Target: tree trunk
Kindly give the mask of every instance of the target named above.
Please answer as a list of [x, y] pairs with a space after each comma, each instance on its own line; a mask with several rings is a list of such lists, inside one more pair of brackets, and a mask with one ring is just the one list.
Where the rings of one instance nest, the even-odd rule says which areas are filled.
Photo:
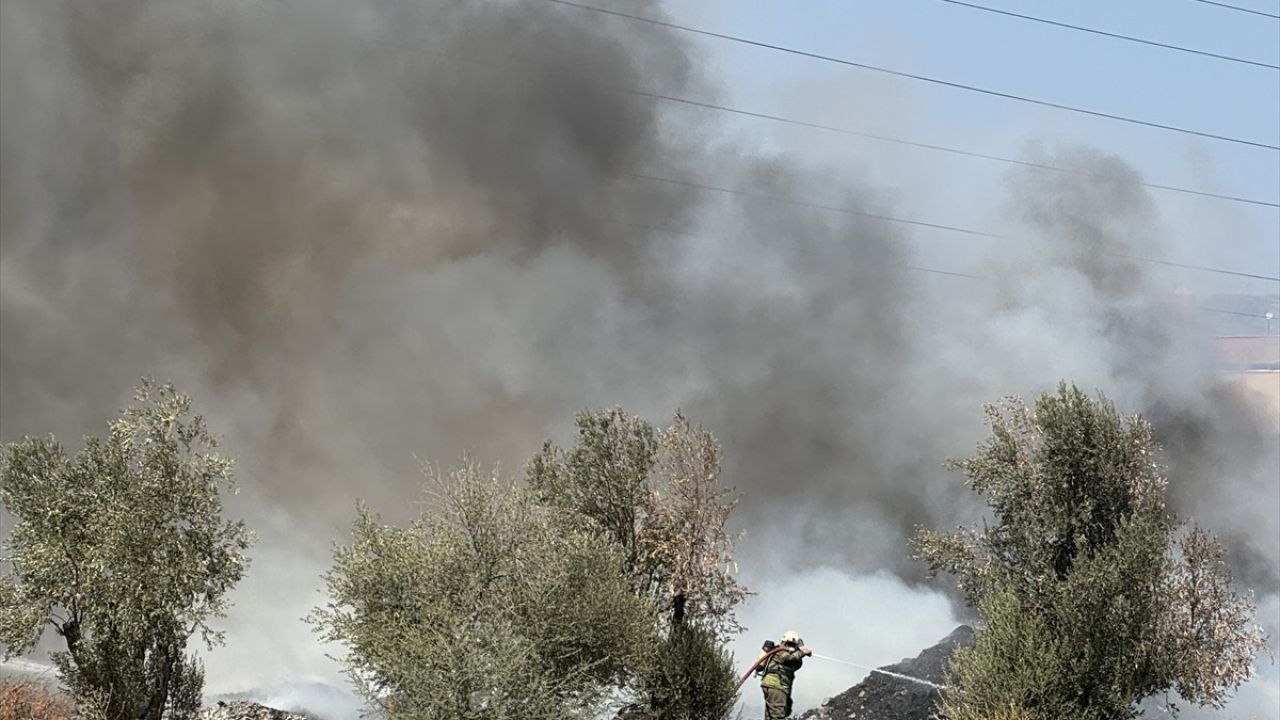
[[162, 720], [169, 693], [169, 689], [173, 667], [175, 662], [173, 653], [168, 645], [163, 645], [157, 650], [160, 655], [159, 668], [159, 676], [146, 709], [141, 720]]

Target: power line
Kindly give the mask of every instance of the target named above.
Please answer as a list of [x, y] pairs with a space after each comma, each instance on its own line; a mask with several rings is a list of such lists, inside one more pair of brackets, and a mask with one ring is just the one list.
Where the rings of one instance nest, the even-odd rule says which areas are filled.
[[967, 2], [960, 0], [939, 0], [942, 2], [985, 12], [1007, 16], [1058, 27], [1141, 44], [1249, 65], [1280, 71], [1280, 65], [1272, 64], [1180, 46], [1071, 24]]
[[[1123, 180], [1124, 178], [1098, 173], [1093, 173], [1040, 163], [899, 138], [806, 121], [772, 114], [757, 112], [701, 101], [638, 90], [624, 90], [629, 93], [665, 101], [798, 126], [838, 133], [885, 142], [1043, 170], [1108, 180]], [[1252, 198], [1217, 193], [1155, 183], [1136, 181], [1143, 187], [1229, 201], [1276, 208], [1280, 208], [1280, 203]]]
[[718, 193], [772, 200], [802, 208], [820, 210], [861, 217], [887, 222], [917, 226], [970, 235], [1000, 239], [1011, 239], [1000, 235], [978, 230], [930, 222], [871, 213], [851, 208], [820, 204], [780, 197], [764, 193], [709, 185], [641, 173], [619, 172], [625, 176]]
[[1266, 320], [1266, 313], [1251, 313], [1215, 308], [1204, 306], [1196, 306], [1196, 309], [1203, 311], [1251, 318], [1261, 320]]
[[[752, 111], [719, 104], [620, 86], [612, 86], [579, 74], [578, 78], [610, 91], [650, 98], [655, 100], [825, 131], [889, 143], [1054, 172], [1106, 180], [1130, 180], [1121, 177], [1066, 168], [1058, 166], [883, 135], [802, 120], [774, 114]], [[1133, 181], [1142, 186], [1153, 189], [1207, 198], [1280, 209], [1280, 202], [1271, 201], [1143, 181]], [[482, 67], [495, 68], [517, 65], [511, 61], [496, 62], [479, 60], [413, 45], [384, 40], [380, 44], [396, 49]]]
[[1202, 131], [1083, 108], [902, 71], [750, 39], [578, 3], [570, 0], [545, 0], [560, 5], [627, 19], [737, 43], [861, 69], [1016, 101], [1143, 126], [1249, 146], [1280, 152], [1280, 146], [1262, 142]]
[[[886, 222], [916, 226], [975, 236], [1006, 240], [1020, 240], [1016, 237], [957, 226], [865, 212], [851, 208], [820, 204], [758, 192], [694, 182], [649, 174], [622, 172], [625, 176], [723, 194], [769, 200], [807, 209], [812, 209], [870, 218]], [[1280, 276], [1271, 276], [1231, 270], [1203, 265], [1179, 262], [1116, 252], [1100, 252], [1105, 256], [1218, 274], [1275, 282], [1280, 282]]]
[[[813, 208], [866, 216], [887, 221], [911, 224], [923, 224], [912, 220], [867, 214], [846, 208], [834, 208], [795, 201], [770, 195], [717, 187], [640, 174], [627, 174], [633, 177], [671, 183], [704, 190], [765, 198], [809, 208]], [[1216, 273], [1280, 282], [1280, 277], [1271, 277], [1215, 268], [1110, 252], [1104, 252], [1103, 255]], [[629, 221], [604, 220], [609, 223], [632, 228], [698, 240], [709, 239], [704, 236], [691, 232]], [[907, 264], [888, 264], [884, 266], [919, 272], [976, 280], [996, 280], [994, 277]], [[1264, 319], [1264, 315], [1197, 306], [1201, 310]], [[992, 238], [1014, 240], [1009, 236], [985, 234]], [[924, 223], [926, 226], [951, 230], [956, 228]]]
[[[690, 232], [628, 221], [606, 220], [606, 222], [622, 226], [697, 240], [705, 240], [710, 239], [705, 236]], [[992, 280], [993, 278], [974, 274], [906, 264], [887, 263], [882, 266], [932, 274], [978, 280]]]
[[[774, 114], [752, 111], [719, 104], [631, 88], [609, 85], [579, 74], [579, 78], [612, 92], [624, 93], [666, 102], [825, 131], [901, 145], [1042, 170], [1106, 180], [1129, 180], [1111, 175], [1075, 170], [1058, 166], [900, 138], [807, 121]], [[1143, 181], [1135, 181], [1141, 186], [1159, 190], [1266, 207], [1280, 208], [1280, 202], [1276, 202]], [[509, 61], [500, 63], [483, 61], [420, 47], [395, 43], [385, 43], [395, 48], [486, 68], [497, 68], [516, 64]]]
[[1141, 256], [1116, 253], [1103, 253], [1110, 256], [1180, 268], [1211, 272], [1248, 278], [1280, 282], [1280, 277], [1269, 276], [1226, 270], [1200, 265], [1183, 263]]
[[988, 280], [993, 279], [989, 277], [954, 271], [949, 271], [912, 265], [895, 265], [894, 267], [915, 271], [948, 276], [980, 280]]
[[[1012, 240], [1012, 237], [963, 227], [877, 214], [854, 209], [806, 202], [738, 189], [720, 187], [646, 174], [622, 172], [626, 176], [728, 194], [769, 199], [805, 208], [835, 212], [895, 223], [924, 227], [969, 235]], [[613, 91], [627, 93], [812, 127], [975, 157], [1061, 172], [1106, 178], [1110, 176], [1079, 172], [1053, 166], [982, 154], [854, 131], [752, 112], [658, 94], [606, 86]], [[1211, 267], [1115, 253], [1101, 253], [1110, 256], [1214, 273], [1278, 282], [1280, 278]], [[1150, 187], [1260, 205], [1276, 207], [1275, 203], [1215, 194], [1168, 186], [1140, 183]], [[394, 47], [456, 61], [490, 67], [495, 65], [423, 48], [398, 44]], [[969, 274], [912, 266], [900, 266], [907, 269], [977, 279], [987, 279]], [[681, 234], [672, 230], [648, 227], [652, 230]], [[630, 223], [617, 223], [637, 227], [647, 227]]]
[[1275, 19], [1280, 19], [1280, 15], [1265, 12], [1238, 6], [1212, 0], [1194, 0], [1202, 3], [1228, 9]]

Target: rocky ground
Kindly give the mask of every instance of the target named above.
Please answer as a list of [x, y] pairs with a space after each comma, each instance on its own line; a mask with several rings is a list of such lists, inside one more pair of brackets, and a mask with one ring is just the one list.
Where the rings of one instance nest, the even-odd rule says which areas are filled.
[[306, 716], [275, 709], [255, 703], [246, 701], [220, 701], [202, 710], [199, 720], [309, 720]]
[[[846, 691], [828, 699], [818, 708], [806, 712], [800, 716], [801, 720], [929, 720], [934, 718], [934, 708], [941, 691], [927, 685], [897, 678], [880, 673], [871, 673], [864, 681]], [[960, 626], [943, 640], [912, 658], [880, 669], [943, 685], [945, 663], [955, 649], [973, 643], [973, 630], [967, 626]]]

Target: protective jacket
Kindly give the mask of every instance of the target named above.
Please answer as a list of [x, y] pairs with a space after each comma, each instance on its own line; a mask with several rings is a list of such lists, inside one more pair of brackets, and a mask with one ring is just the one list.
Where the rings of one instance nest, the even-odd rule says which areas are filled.
[[796, 671], [802, 666], [804, 655], [799, 648], [788, 648], [772, 655], [765, 662], [760, 686], [775, 688], [790, 694]]

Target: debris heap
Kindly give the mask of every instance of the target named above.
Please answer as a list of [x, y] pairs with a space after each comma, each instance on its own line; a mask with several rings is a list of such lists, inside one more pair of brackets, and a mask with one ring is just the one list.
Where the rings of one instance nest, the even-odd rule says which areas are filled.
[[[822, 705], [801, 715], [801, 720], [932, 720], [941, 691], [928, 685], [898, 678], [880, 673], [871, 673], [864, 681], [843, 692], [824, 701]], [[925, 650], [915, 657], [879, 669], [943, 685], [945, 680], [944, 671], [947, 661], [956, 648], [971, 645], [974, 635], [972, 628], [962, 625], [937, 644]]]
[[245, 701], [220, 701], [215, 704], [204, 708], [199, 716], [199, 720], [309, 720], [306, 716], [275, 709], [257, 703]]

